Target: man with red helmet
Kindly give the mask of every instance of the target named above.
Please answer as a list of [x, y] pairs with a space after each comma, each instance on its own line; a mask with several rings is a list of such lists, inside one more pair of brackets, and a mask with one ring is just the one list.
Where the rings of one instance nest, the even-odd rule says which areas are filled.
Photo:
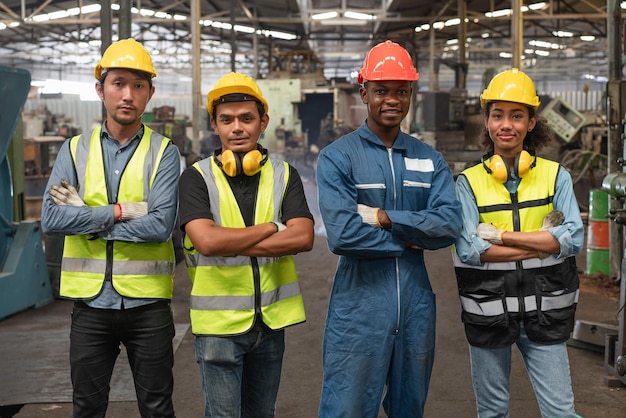
[[378, 416], [382, 397], [384, 392], [383, 408], [389, 417], [422, 417], [434, 359], [435, 329], [435, 299], [424, 262], [424, 251], [450, 246], [461, 229], [460, 206], [455, 196], [452, 172], [441, 154], [428, 145], [400, 130], [400, 124], [409, 111], [413, 83], [419, 77], [407, 50], [389, 40], [374, 47], [368, 53], [359, 74], [360, 96], [368, 111], [367, 119], [358, 129], [338, 139], [321, 151], [318, 162], [317, 175], [320, 211], [326, 228], [329, 248], [340, 257], [334, 280], [325, 329], [323, 355], [324, 378], [319, 411], [319, 417], [374, 418]]

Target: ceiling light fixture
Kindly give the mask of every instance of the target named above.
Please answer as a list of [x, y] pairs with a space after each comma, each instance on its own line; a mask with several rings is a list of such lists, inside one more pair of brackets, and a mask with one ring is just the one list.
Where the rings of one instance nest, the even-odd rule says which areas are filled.
[[334, 18], [338, 16], [338, 13], [335, 11], [331, 11], [329, 12], [324, 12], [315, 14], [310, 17], [314, 20], [323, 20], [330, 19]]
[[378, 17], [377, 16], [370, 14], [363, 13], [350, 11], [347, 11], [343, 14], [345, 18], [347, 18], [361, 20], [374, 20]]
[[358, 26], [367, 24], [367, 20], [347, 19], [342, 19], [338, 18], [336, 19], [332, 19], [322, 20], [321, 19], [320, 24], [328, 26], [331, 25], [345, 25]]

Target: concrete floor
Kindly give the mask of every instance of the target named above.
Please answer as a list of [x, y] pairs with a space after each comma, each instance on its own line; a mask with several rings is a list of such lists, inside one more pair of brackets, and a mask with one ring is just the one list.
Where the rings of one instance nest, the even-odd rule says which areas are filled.
[[[307, 312], [307, 322], [288, 329], [282, 382], [277, 405], [277, 418], [316, 418], [322, 377], [321, 366], [321, 352], [324, 322], [329, 294], [337, 257], [328, 251], [321, 223], [318, 218], [316, 242], [313, 251], [297, 255], [295, 259], [299, 273]], [[426, 253], [426, 259], [438, 305], [437, 355], [425, 415], [432, 418], [470, 417], [476, 416], [469, 367], [468, 349], [460, 320], [460, 309], [449, 249]], [[602, 352], [571, 346], [569, 350], [577, 412], [585, 418], [623, 418], [626, 414], [626, 386], [609, 387], [605, 381], [608, 375], [604, 367], [604, 357]], [[202, 417], [203, 403], [198, 367], [194, 358], [194, 338], [188, 331], [176, 353], [174, 371], [175, 383], [174, 400], [178, 418]], [[13, 330], [63, 328], [69, 330], [69, 314], [72, 302], [58, 300], [49, 305], [17, 314], [0, 322], [0, 342], [3, 333]], [[582, 286], [577, 318], [586, 321], [615, 324], [618, 311], [618, 297], [592, 286]], [[520, 358], [516, 352], [511, 380], [511, 418], [531, 418], [540, 417], [535, 399]], [[58, 418], [71, 416], [71, 405], [67, 403], [34, 403], [15, 407], [16, 413], [7, 407], [0, 407], [0, 418]], [[175, 293], [172, 305], [176, 323], [187, 323], [190, 283], [183, 264], [179, 264], [176, 272]], [[135, 402], [111, 402], [106, 416], [112, 418], [128, 418], [139, 417]], [[314, 185], [305, 179], [310, 206], [317, 216]], [[584, 252], [579, 258], [579, 268], [584, 272]]]

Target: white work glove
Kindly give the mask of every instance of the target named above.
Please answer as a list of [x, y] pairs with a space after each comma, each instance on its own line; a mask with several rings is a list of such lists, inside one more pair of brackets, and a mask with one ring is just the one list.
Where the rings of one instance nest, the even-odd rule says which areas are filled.
[[546, 230], [552, 227], [558, 226], [562, 224], [564, 220], [564, 214], [560, 211], [556, 210], [552, 210], [550, 213], [545, 216], [542, 226], [539, 230]]
[[500, 230], [491, 224], [480, 223], [477, 228], [477, 233], [479, 237], [488, 241], [493, 244], [503, 245], [502, 236], [505, 230]]
[[49, 193], [54, 203], [58, 205], [81, 206], [86, 206], [84, 202], [80, 197], [77, 191], [74, 186], [70, 184], [66, 179], [61, 180], [61, 185], [53, 185], [50, 190]]
[[119, 203], [121, 211], [120, 221], [125, 221], [138, 218], [148, 214], [148, 207], [147, 202], [126, 202], [124, 203]]
[[379, 208], [375, 208], [367, 206], [368, 205], [358, 204], [357, 207], [357, 211], [362, 218], [363, 222], [370, 225], [375, 227], [382, 228], [382, 226], [378, 220], [378, 216]]
[[276, 232], [279, 232], [284, 230], [288, 227], [286, 225], [280, 222], [271, 222], [275, 225], [276, 229]]

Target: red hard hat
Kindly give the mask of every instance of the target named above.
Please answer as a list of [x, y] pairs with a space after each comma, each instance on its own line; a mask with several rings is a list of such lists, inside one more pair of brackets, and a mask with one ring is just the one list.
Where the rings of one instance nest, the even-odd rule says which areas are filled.
[[407, 50], [398, 44], [388, 40], [373, 47], [367, 54], [364, 61], [363, 66], [359, 72], [358, 79], [358, 83], [361, 84], [366, 81], [381, 81], [386, 80], [415, 81], [419, 79], [419, 75]]

